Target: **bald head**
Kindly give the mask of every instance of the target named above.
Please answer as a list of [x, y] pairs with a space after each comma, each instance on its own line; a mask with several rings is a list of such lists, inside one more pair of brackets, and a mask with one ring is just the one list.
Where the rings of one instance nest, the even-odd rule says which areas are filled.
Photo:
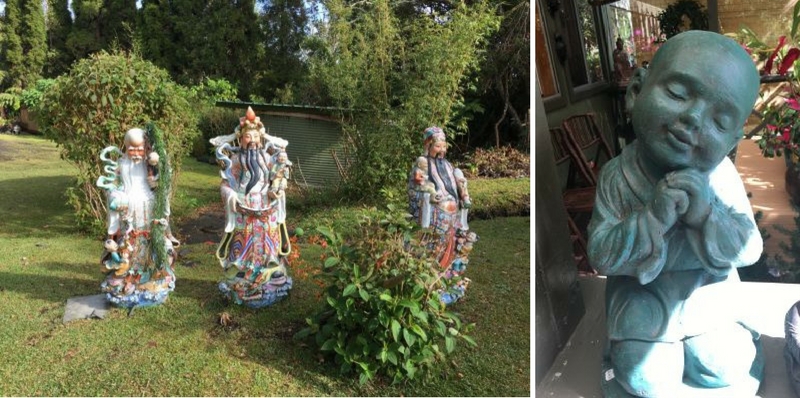
[[[719, 70], [730, 76], [735, 76], [737, 85], [741, 94], [742, 107], [752, 108], [758, 95], [760, 78], [754, 62], [746, 51], [735, 41], [723, 35], [707, 31], [693, 30], [681, 33], [671, 38], [660, 47], [651, 61], [648, 73], [651, 77], [659, 74], [664, 70], [679, 68], [688, 64], [695, 64], [711, 70]], [[724, 84], [722, 81], [712, 83]]]

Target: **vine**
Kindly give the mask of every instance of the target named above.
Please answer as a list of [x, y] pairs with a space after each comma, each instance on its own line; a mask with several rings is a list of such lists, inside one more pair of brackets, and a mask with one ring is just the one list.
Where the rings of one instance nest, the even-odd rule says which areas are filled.
[[707, 11], [699, 3], [694, 0], [679, 0], [669, 6], [657, 16], [661, 31], [668, 39], [680, 33], [685, 30], [684, 16], [689, 22], [689, 30], [708, 30], [708, 18]]

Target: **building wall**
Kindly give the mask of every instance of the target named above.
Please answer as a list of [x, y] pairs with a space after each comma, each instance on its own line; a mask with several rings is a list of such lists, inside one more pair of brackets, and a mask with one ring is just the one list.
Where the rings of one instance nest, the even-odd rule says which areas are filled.
[[337, 157], [341, 163], [346, 161], [343, 149], [341, 127], [336, 122], [299, 116], [290, 116], [262, 112], [260, 116], [270, 135], [277, 136], [289, 141], [286, 151], [293, 164], [293, 179], [296, 184], [318, 187], [329, 186], [340, 181], [341, 177], [336, 164]]
[[746, 26], [755, 32], [767, 45], [777, 45], [778, 37], [782, 35], [789, 35], [791, 28], [791, 8], [784, 11], [787, 0], [762, 0], [758, 1], [736, 0], [718, 0], [720, 27], [722, 33], [736, 33], [742, 26]]

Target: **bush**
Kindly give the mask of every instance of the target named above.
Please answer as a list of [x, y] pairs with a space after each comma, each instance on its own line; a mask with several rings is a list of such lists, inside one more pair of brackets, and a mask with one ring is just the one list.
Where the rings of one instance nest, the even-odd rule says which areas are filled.
[[329, 255], [324, 261], [323, 272], [317, 276], [324, 282], [324, 309], [306, 321], [309, 326], [297, 333], [296, 338], [312, 336], [320, 350], [339, 365], [341, 374], [358, 373], [361, 385], [379, 374], [388, 377], [395, 383], [427, 374], [450, 353], [454, 350], [457, 338], [474, 345], [474, 341], [465, 334], [473, 325], [463, 325], [458, 315], [449, 311], [440, 301], [438, 291], [443, 287], [435, 260], [424, 247], [422, 231], [407, 219], [406, 215], [389, 206], [389, 212], [382, 212], [376, 216], [364, 216], [359, 224], [358, 238], [344, 244], [341, 235], [324, 226], [317, 229], [326, 238]]
[[208, 140], [219, 135], [231, 134], [239, 122], [240, 112], [233, 109], [224, 109], [216, 107], [206, 107], [199, 113], [198, 128], [200, 133], [194, 142], [192, 156], [201, 161], [206, 161], [210, 159], [215, 163], [216, 159], [212, 156], [213, 148]]
[[76, 63], [68, 74], [60, 76], [44, 94], [35, 111], [42, 126], [45, 136], [55, 141], [61, 149], [61, 157], [78, 167], [77, 184], [67, 190], [68, 203], [75, 209], [78, 225], [85, 230], [93, 228], [99, 233], [106, 212], [105, 196], [94, 182], [101, 173], [100, 151], [106, 146], [113, 145], [122, 148], [125, 132], [132, 127], [143, 127], [151, 120], [164, 134], [166, 149], [176, 178], [183, 158], [188, 154], [192, 140], [197, 135], [194, 112], [187, 99], [189, 92], [171, 81], [166, 71], [132, 54], [99, 52]]
[[530, 155], [509, 146], [502, 147], [495, 147], [488, 149], [478, 148], [472, 153], [465, 155], [463, 161], [459, 162], [457, 167], [460, 167], [468, 177], [476, 177], [499, 178], [507, 177], [518, 178], [530, 176]]
[[200, 84], [190, 88], [193, 105], [198, 115], [198, 129], [200, 133], [194, 140], [191, 155], [195, 158], [204, 162], [215, 158], [211, 156], [213, 149], [208, 140], [219, 135], [231, 133], [233, 129], [238, 123], [240, 115], [234, 110], [228, 109], [220, 109], [215, 106], [217, 101], [235, 101], [237, 96], [237, 90], [231, 83], [224, 79], [207, 79]]
[[30, 109], [35, 109], [39, 107], [42, 97], [50, 88], [55, 83], [55, 79], [39, 79], [33, 87], [23, 90], [20, 97], [20, 101], [21, 105]]

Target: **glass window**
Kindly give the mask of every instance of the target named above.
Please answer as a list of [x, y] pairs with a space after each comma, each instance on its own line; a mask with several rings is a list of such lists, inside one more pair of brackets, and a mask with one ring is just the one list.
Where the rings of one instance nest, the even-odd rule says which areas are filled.
[[609, 23], [607, 27], [609, 44], [609, 48], [615, 48], [615, 41], [619, 38], [623, 43], [623, 49], [631, 58], [631, 64], [636, 67], [646, 65], [652, 58], [660, 43], [660, 31], [657, 16], [662, 9], [637, 0], [621, 0], [607, 6]]
[[607, 80], [602, 66], [597, 30], [595, 20], [598, 14], [598, 9], [590, 5], [588, 0], [567, 0], [563, 2], [564, 11], [563, 16], [569, 49], [567, 65], [568, 73], [573, 89]]

